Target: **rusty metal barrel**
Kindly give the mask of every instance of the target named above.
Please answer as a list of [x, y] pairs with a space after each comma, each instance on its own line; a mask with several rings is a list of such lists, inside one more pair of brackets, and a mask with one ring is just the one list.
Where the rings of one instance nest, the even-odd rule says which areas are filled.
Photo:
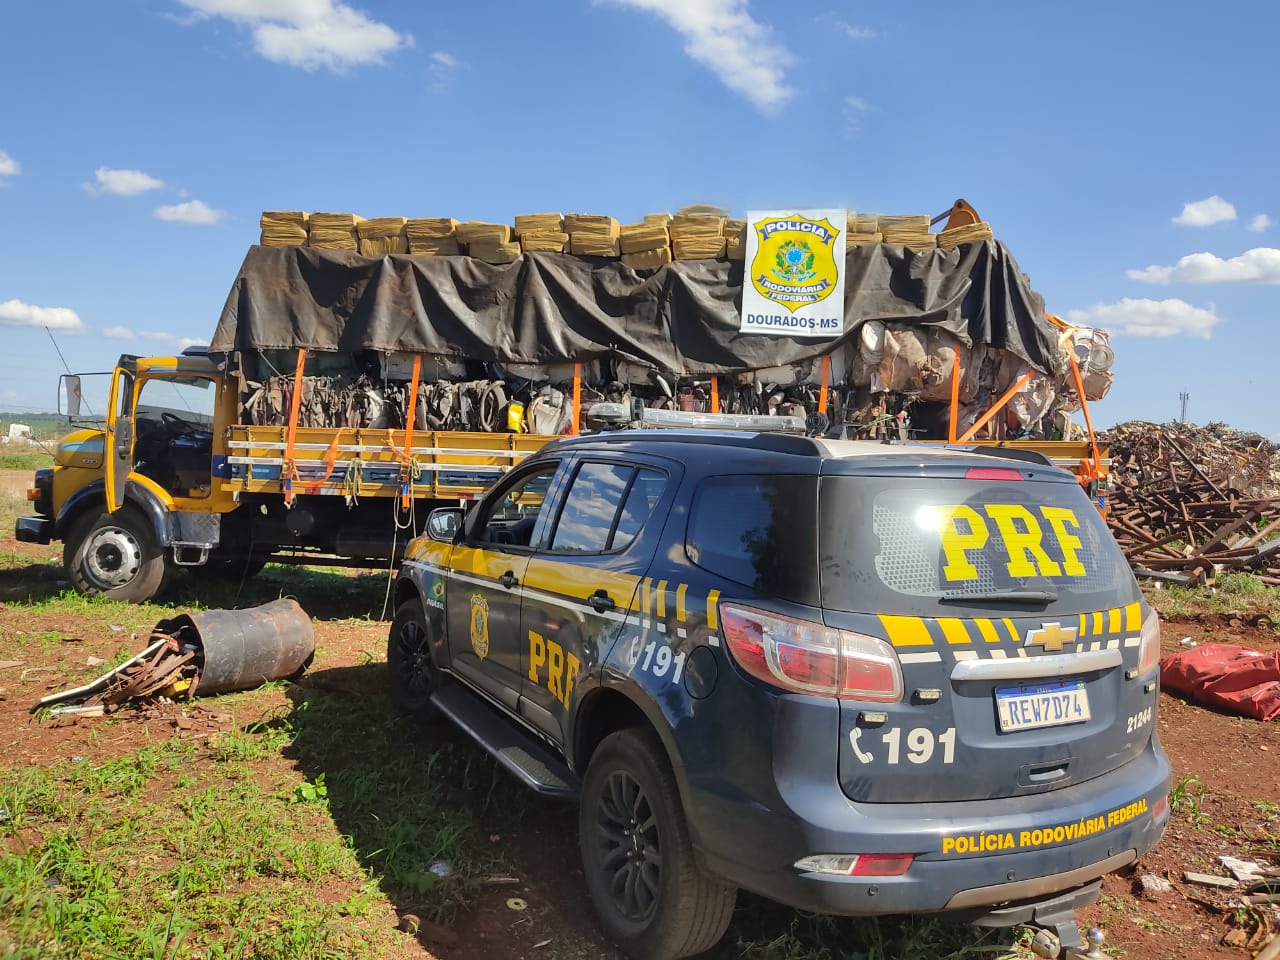
[[314, 655], [314, 631], [309, 617], [297, 602], [291, 599], [280, 599], [260, 606], [239, 610], [215, 610], [185, 613], [157, 623], [155, 631], [176, 637], [180, 645], [191, 644], [197, 651], [198, 680], [196, 690], [200, 695], [250, 689], [269, 681], [294, 677], [304, 670]]

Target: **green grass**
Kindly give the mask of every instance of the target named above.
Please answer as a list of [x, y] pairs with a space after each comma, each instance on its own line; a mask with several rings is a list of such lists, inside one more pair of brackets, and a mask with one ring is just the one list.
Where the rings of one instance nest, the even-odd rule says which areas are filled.
[[1280, 587], [1269, 587], [1253, 574], [1245, 572], [1234, 572], [1221, 575], [1213, 588], [1187, 588], [1175, 586], [1146, 592], [1149, 599], [1161, 616], [1195, 617], [1210, 614], [1241, 614], [1245, 616], [1268, 615], [1280, 626]]
[[33, 450], [29, 452], [8, 452], [0, 453], [0, 470], [33, 470], [52, 466], [53, 460], [52, 454], [46, 451]]
[[[442, 921], [475, 890], [477, 877], [494, 869], [495, 856], [478, 821], [486, 813], [478, 798], [495, 795], [520, 810], [520, 790], [475, 750], [428, 744], [378, 699], [320, 690], [302, 684], [218, 699], [218, 708], [248, 715], [274, 699], [277, 710], [233, 730], [200, 740], [168, 738], [108, 760], [66, 758], [49, 766], [0, 768], [0, 805], [8, 813], [0, 828], [0, 955], [25, 958], [243, 957], [304, 958], [396, 956], [399, 946], [389, 905]], [[447, 860], [453, 873], [445, 880], [429, 869], [436, 861]], [[99, 728], [107, 740], [124, 721], [107, 720]]]
[[[957, 960], [982, 957], [991, 960], [1006, 960], [1031, 956], [1024, 949], [1029, 937], [1011, 930], [980, 930], [931, 917], [901, 917], [852, 919], [800, 914], [754, 900], [749, 911], [744, 911], [741, 897], [734, 928], [730, 930], [730, 941], [712, 953], [715, 957], [736, 960]], [[771, 924], [772, 933], [756, 929]]]
[[1169, 803], [1173, 812], [1183, 814], [1197, 827], [1207, 822], [1209, 818], [1202, 808], [1206, 787], [1199, 777], [1194, 774], [1181, 778], [1173, 787], [1169, 795]]

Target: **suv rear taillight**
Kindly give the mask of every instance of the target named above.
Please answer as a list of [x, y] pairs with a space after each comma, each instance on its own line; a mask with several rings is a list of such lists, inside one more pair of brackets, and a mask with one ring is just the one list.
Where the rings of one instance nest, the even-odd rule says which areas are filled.
[[1155, 668], [1159, 662], [1160, 652], [1161, 631], [1159, 617], [1154, 608], [1149, 610], [1141, 625], [1139, 653], [1138, 675], [1143, 676]]
[[719, 619], [728, 650], [737, 664], [759, 680], [790, 691], [849, 699], [894, 702], [902, 700], [903, 680], [899, 661], [891, 646], [883, 640], [741, 605], [724, 603], [719, 605]]

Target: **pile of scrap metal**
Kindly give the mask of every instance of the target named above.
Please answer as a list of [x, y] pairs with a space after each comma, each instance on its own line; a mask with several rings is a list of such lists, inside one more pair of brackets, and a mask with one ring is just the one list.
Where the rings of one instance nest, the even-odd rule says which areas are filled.
[[295, 678], [305, 671], [314, 654], [314, 635], [310, 619], [295, 600], [284, 599], [246, 610], [215, 610], [180, 614], [156, 623], [145, 650], [87, 684], [43, 697], [32, 710], [47, 709], [50, 714], [99, 716], [111, 713], [127, 704], [142, 705], [162, 698], [171, 700], [254, 688], [268, 681]]
[[1099, 440], [1110, 446], [1112, 463], [1109, 523], [1114, 534], [1138, 576], [1186, 585], [1213, 583], [1219, 572], [1250, 571], [1267, 585], [1280, 585], [1280, 447], [1255, 434], [1237, 432], [1220, 423], [1202, 427], [1181, 422], [1162, 425], [1130, 421], [1099, 434]]

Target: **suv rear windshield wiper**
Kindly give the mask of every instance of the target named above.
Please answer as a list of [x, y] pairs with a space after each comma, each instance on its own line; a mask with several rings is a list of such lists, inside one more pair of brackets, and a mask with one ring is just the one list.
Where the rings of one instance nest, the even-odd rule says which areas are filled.
[[984, 593], [958, 594], [944, 594], [937, 598], [940, 603], [966, 603], [1001, 602], [1023, 604], [1048, 604], [1059, 600], [1059, 593], [1051, 591], [1025, 590], [1010, 590]]

